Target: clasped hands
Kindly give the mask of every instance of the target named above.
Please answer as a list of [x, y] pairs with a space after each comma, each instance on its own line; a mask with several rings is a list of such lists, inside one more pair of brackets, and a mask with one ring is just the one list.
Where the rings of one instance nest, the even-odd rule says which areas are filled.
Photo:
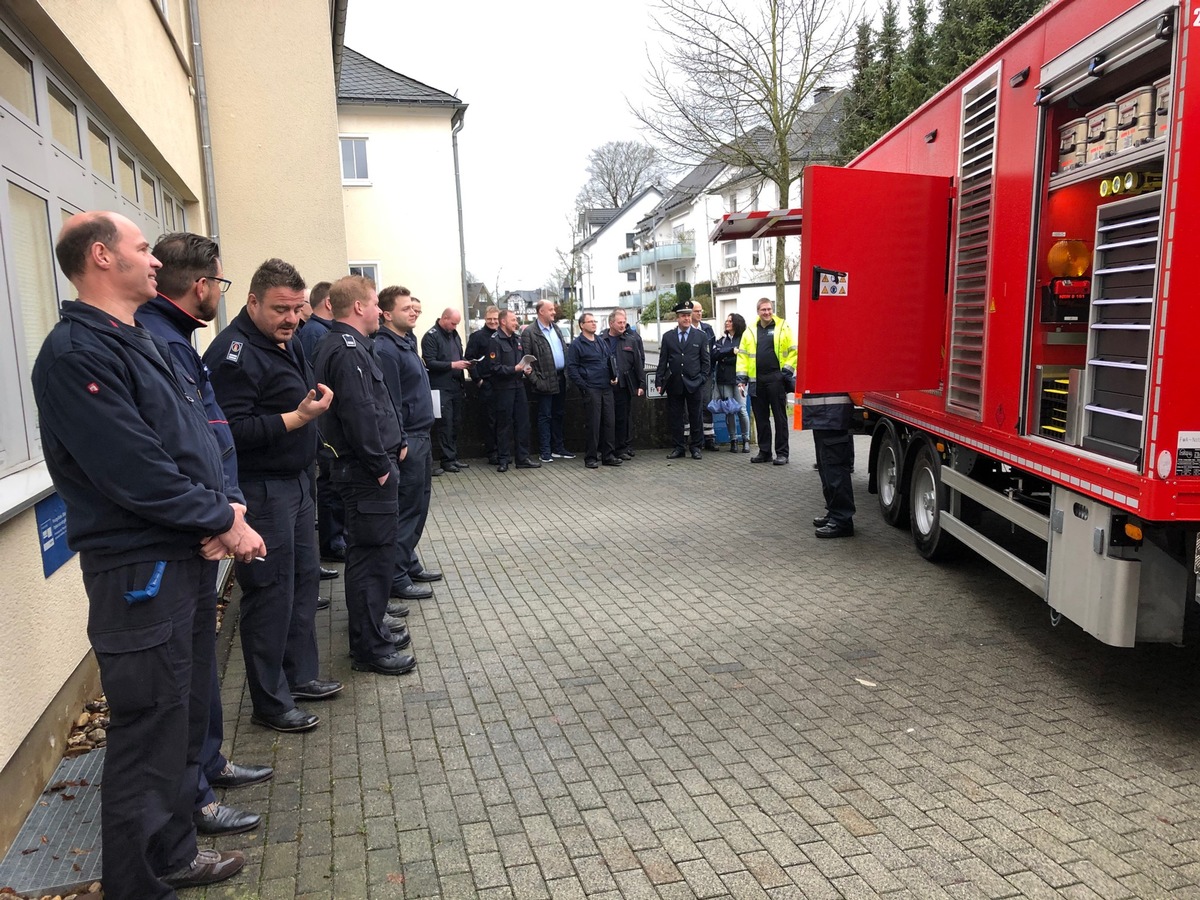
[[230, 529], [221, 534], [204, 538], [201, 542], [200, 554], [205, 560], [214, 561], [224, 558], [231, 558], [247, 564], [257, 558], [265, 557], [267, 550], [264, 540], [245, 520], [246, 507], [242, 504], [232, 503], [230, 505], [234, 512], [234, 523]]

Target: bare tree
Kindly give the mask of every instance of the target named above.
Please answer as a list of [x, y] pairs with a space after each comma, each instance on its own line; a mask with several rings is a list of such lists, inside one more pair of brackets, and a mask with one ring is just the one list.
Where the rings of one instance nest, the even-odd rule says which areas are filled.
[[592, 208], [619, 208], [647, 187], [661, 183], [664, 175], [664, 165], [657, 151], [649, 145], [638, 141], [624, 140], [608, 142], [590, 151], [587, 171], [590, 178], [580, 191], [576, 201], [577, 210]]
[[[658, 28], [667, 40], [661, 53], [649, 52], [650, 68], [646, 81], [650, 102], [631, 111], [663, 147], [667, 160], [681, 164], [720, 163], [775, 183], [781, 208], [789, 204], [791, 186], [801, 176], [803, 163], [792, 156], [803, 103], [820, 87], [844, 81], [858, 17], [860, 0], [751, 0], [659, 0]], [[774, 254], [777, 303], [782, 310], [785, 273], [784, 238], [779, 237]]]

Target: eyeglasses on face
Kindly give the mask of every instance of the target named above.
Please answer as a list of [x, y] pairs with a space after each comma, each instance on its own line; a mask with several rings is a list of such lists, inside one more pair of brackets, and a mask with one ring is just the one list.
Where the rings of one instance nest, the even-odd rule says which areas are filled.
[[232, 281], [221, 277], [211, 276], [202, 276], [196, 280], [198, 281], [202, 278], [205, 278], [210, 281], [218, 283], [220, 287], [220, 292], [223, 294], [227, 293], [228, 289], [232, 285]]

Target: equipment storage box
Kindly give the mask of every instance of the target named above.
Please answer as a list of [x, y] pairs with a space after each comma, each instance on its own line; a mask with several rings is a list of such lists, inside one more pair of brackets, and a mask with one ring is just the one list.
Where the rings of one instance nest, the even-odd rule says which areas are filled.
[[1169, 75], [1154, 82], [1153, 86], [1155, 95], [1154, 106], [1155, 119], [1153, 129], [1153, 138], [1165, 138], [1169, 123], [1172, 86], [1171, 76]]
[[1100, 107], [1090, 112], [1087, 117], [1088, 128], [1087, 147], [1087, 162], [1092, 163], [1107, 158], [1116, 152], [1117, 103], [1113, 102]]
[[1117, 99], [1117, 122], [1116, 149], [1117, 153], [1134, 148], [1150, 140], [1153, 134], [1155, 91], [1154, 86], [1145, 86]]
[[1084, 118], [1078, 118], [1067, 123], [1059, 130], [1060, 138], [1057, 172], [1065, 172], [1087, 163], [1088, 120]]

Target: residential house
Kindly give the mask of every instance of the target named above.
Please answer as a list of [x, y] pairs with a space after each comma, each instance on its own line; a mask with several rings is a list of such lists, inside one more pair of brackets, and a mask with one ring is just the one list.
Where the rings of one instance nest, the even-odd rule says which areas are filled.
[[0, 555], [5, 561], [0, 657], [4, 662], [5, 695], [0, 715], [0, 847], [6, 847], [61, 755], [70, 722], [87, 698], [100, 693], [97, 672], [86, 635], [87, 606], [77, 557], [43, 567], [65, 539], [48, 501], [53, 490], [42, 455], [29, 375], [42, 340], [57, 319], [57, 304], [75, 295], [53, 260], [53, 243], [63, 220], [77, 211], [100, 208], [120, 212], [134, 220], [152, 241], [165, 232], [185, 229], [210, 234], [221, 244], [225, 274], [233, 281], [222, 320], [239, 311], [255, 266], [272, 255], [293, 261], [310, 280], [344, 270], [347, 257], [336, 141], [338, 124], [334, 90], [347, 0], [295, 0], [287, 4], [248, 4], [235, 0], [81, 3], [75, 0], [0, 3], [0, 329], [11, 337], [0, 344]]
[[[724, 214], [737, 211], [778, 208], [779, 193], [775, 185], [753, 170], [733, 168], [711, 158], [688, 172], [638, 224], [634, 252], [618, 259], [617, 270], [627, 272], [641, 268], [643, 285], [642, 295], [630, 306], [645, 307], [680, 281], [712, 283], [715, 304], [714, 317], [720, 323], [730, 312], [738, 312], [752, 321], [757, 300], [763, 296], [774, 297], [774, 240], [750, 239], [712, 244], [707, 237]], [[831, 160], [836, 152], [836, 127], [840, 117], [845, 91], [817, 90], [813, 102], [801, 115], [789, 143], [796, 179], [790, 190], [789, 205], [799, 206], [802, 167]], [[798, 287], [799, 238], [788, 238], [785, 250], [787, 288], [794, 294]], [[660, 318], [669, 322], [674, 318], [666, 311]]]
[[454, 96], [399, 73], [349, 48], [344, 49], [338, 82], [337, 113], [342, 165], [342, 197], [350, 271], [370, 276], [380, 288], [394, 284], [406, 285], [422, 302], [422, 314], [415, 330], [422, 335], [448, 307], [468, 315], [461, 218], [457, 176], [457, 135], [463, 126], [467, 105]]
[[495, 305], [491, 292], [484, 283], [467, 281], [467, 305], [468, 315], [464, 317], [475, 323], [481, 323], [485, 318], [487, 307]]
[[633, 252], [638, 224], [664, 197], [659, 187], [651, 186], [644, 189], [618, 209], [585, 209], [579, 213], [578, 231], [582, 237], [572, 249], [574, 270], [577, 276], [578, 312], [590, 311], [602, 319], [616, 307], [634, 308], [638, 306], [641, 292], [641, 266], [618, 272], [612, 265], [612, 258]]
[[561, 298], [557, 293], [546, 288], [540, 288], [531, 290], [513, 290], [505, 292], [496, 305], [501, 309], [510, 309], [516, 312], [520, 321], [526, 323], [533, 321], [536, 314], [536, 304], [542, 300], [552, 300], [557, 303]]

